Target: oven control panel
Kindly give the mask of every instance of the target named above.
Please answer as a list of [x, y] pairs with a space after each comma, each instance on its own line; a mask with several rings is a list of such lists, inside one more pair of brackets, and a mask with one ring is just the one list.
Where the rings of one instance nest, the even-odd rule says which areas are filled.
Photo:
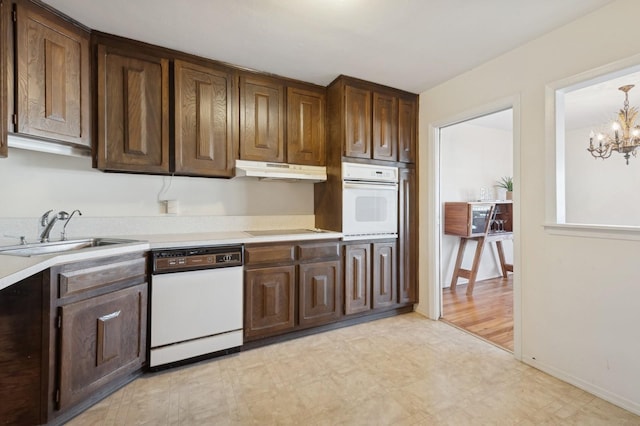
[[217, 268], [224, 267], [239, 266], [243, 266], [243, 251], [242, 247], [237, 247], [200, 247], [180, 249], [173, 249], [156, 251], [152, 252], [152, 266], [154, 274], [194, 270]]

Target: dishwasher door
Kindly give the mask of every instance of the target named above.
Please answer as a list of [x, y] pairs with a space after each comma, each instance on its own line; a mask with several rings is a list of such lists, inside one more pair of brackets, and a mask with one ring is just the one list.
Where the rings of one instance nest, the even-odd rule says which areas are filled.
[[242, 345], [243, 311], [243, 267], [238, 267], [220, 268], [153, 275], [151, 285], [151, 335], [150, 366], [165, 364]]

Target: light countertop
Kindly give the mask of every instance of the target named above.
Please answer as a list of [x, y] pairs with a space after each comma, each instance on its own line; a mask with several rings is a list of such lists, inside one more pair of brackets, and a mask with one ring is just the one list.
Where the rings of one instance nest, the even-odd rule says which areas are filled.
[[[26, 257], [10, 255], [0, 255], [0, 290], [48, 268], [59, 264], [140, 251], [147, 251], [151, 249], [159, 249], [238, 244], [263, 243], [335, 239], [342, 239], [342, 234], [337, 232], [325, 231], [282, 230], [266, 232], [268, 235], [255, 236], [248, 232], [238, 231], [172, 234], [159, 234], [116, 236], [116, 238], [124, 238], [135, 241], [131, 243], [100, 247], [82, 249], [66, 252]], [[265, 233], [265, 231], [259, 231], [255, 233]]]

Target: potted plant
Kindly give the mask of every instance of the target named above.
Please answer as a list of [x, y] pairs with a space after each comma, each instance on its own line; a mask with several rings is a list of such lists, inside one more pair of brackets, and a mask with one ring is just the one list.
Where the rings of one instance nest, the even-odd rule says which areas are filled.
[[499, 181], [498, 180], [495, 186], [497, 187], [506, 189], [506, 199], [508, 200], [512, 200], [513, 188], [513, 178], [510, 176], [504, 176], [506, 177], [501, 177]]

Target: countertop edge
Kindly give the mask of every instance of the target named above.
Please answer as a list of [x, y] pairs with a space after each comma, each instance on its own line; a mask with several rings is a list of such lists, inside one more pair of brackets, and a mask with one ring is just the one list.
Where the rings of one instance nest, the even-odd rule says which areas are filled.
[[[53, 266], [60, 264], [111, 256], [136, 252], [149, 251], [149, 244], [145, 241], [136, 241], [135, 243], [131, 243], [110, 247], [90, 248], [63, 253], [58, 253], [26, 257], [7, 255], [0, 255], [0, 262], [2, 262], [2, 266], [0, 266], [0, 291], [22, 280]], [[7, 272], [4, 268], [11, 269]], [[6, 266], [8, 262], [10, 265]]]
[[337, 232], [327, 231], [305, 234], [287, 234], [256, 237], [242, 231], [234, 232], [220, 232], [160, 235], [156, 234], [144, 235], [114, 236], [113, 238], [124, 238], [136, 240], [136, 242], [111, 247], [89, 248], [71, 252], [25, 257], [6, 255], [0, 255], [0, 291], [20, 281], [55, 265], [66, 263], [141, 251], [174, 248], [216, 245], [248, 244], [259, 243], [274, 243], [292, 241], [341, 240], [344, 234]]

